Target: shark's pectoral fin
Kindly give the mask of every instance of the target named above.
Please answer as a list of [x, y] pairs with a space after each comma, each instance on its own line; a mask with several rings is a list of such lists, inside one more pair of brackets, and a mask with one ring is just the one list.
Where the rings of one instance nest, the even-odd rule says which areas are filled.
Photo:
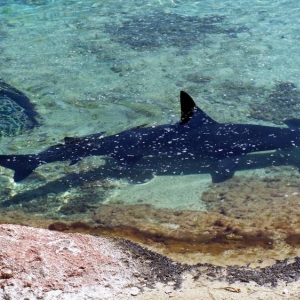
[[214, 168], [211, 173], [213, 183], [220, 183], [228, 179], [232, 178], [236, 169], [236, 168], [240, 161], [240, 157], [227, 157], [227, 158], [220, 160], [215, 164]]

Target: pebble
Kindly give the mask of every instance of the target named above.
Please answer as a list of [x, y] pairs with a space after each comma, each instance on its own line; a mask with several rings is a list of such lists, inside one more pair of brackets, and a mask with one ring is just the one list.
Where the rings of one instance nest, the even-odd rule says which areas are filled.
[[62, 290], [52, 290], [54, 291], [50, 291], [46, 293], [44, 298], [42, 299], [47, 300], [53, 300], [57, 299], [60, 294], [62, 294]]
[[286, 289], [283, 289], [283, 294], [287, 294], [286, 295], [289, 293], [288, 289], [284, 288]]
[[132, 287], [130, 290], [130, 294], [133, 296], [137, 296], [139, 294], [140, 290], [138, 287]]

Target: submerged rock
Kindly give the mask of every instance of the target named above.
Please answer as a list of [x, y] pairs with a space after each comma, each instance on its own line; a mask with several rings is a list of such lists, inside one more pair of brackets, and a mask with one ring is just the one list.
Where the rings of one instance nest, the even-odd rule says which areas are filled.
[[22, 133], [26, 130], [38, 125], [36, 118], [39, 114], [34, 110], [34, 106], [26, 95], [20, 91], [6, 83], [0, 77], [0, 136], [14, 136]]

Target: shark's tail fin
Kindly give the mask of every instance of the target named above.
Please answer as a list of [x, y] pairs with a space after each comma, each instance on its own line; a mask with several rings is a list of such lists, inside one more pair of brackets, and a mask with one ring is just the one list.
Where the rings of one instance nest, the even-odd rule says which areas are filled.
[[14, 176], [14, 181], [17, 182], [21, 181], [30, 175], [40, 164], [35, 158], [34, 155], [0, 155], [0, 165], [6, 168], [7, 168], [11, 169], [15, 171]]

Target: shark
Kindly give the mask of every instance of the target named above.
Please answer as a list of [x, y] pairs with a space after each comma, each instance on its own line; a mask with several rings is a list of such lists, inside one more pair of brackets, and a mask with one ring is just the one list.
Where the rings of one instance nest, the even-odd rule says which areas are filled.
[[195, 159], [199, 157], [207, 157], [211, 161], [210, 172], [213, 183], [219, 183], [233, 177], [236, 169], [240, 162], [242, 157], [250, 153], [273, 150], [283, 150], [300, 147], [300, 119], [285, 120], [286, 127], [265, 126], [253, 124], [219, 123], [198, 107], [192, 97], [182, 90], [180, 94], [181, 116], [180, 121], [176, 123], [153, 126], [144, 125], [125, 130], [116, 134], [106, 136], [105, 131], [81, 137], [65, 137], [63, 143], [51, 146], [40, 153], [32, 154], [0, 155], [0, 165], [14, 171], [14, 182], [20, 182], [26, 178], [42, 165], [58, 161], [70, 161], [70, 165], [76, 164], [87, 156], [106, 156], [111, 157], [118, 161], [120, 165], [129, 168], [143, 158], [148, 157], [159, 157], [164, 156], [177, 162]]

